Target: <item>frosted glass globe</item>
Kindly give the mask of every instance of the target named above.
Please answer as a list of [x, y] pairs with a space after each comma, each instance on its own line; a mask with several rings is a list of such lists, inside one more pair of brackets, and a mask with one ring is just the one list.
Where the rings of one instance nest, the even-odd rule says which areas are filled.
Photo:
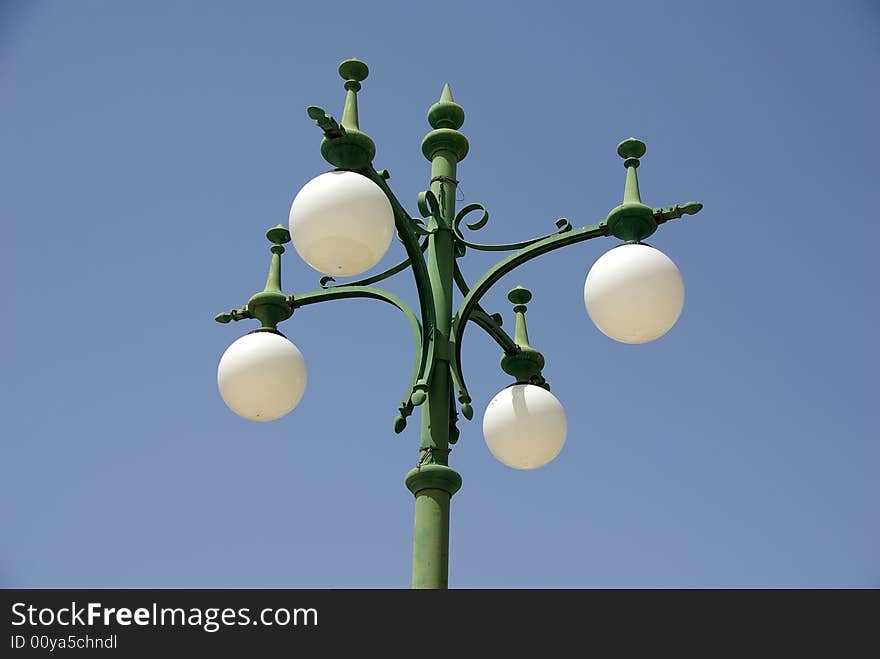
[[567, 421], [563, 407], [556, 397], [544, 388], [529, 384], [517, 384], [500, 391], [489, 403], [483, 417], [483, 431], [486, 444], [493, 455], [503, 464], [516, 469], [535, 469], [548, 463], [558, 455], [566, 441]]
[[587, 275], [584, 290], [584, 299], [588, 314], [599, 330], [611, 338], [624, 343], [633, 344], [645, 343], [661, 337], [674, 325], [681, 313], [684, 301], [684, 284], [680, 273], [673, 261], [660, 251], [646, 244], [622, 244], [608, 251], [597, 260]]
[[302, 355], [296, 346], [280, 334], [259, 331], [241, 337], [230, 345], [221, 357], [217, 375], [219, 391], [224, 401], [231, 410], [243, 418], [255, 421], [269, 421], [280, 418], [289, 412], [298, 404], [305, 390], [307, 378], [306, 366]]
[[308, 182], [295, 197], [290, 210], [289, 225], [293, 246], [302, 259], [315, 270], [333, 276], [346, 276], [355, 275], [370, 269], [382, 259], [391, 244], [395, 227], [392, 207], [384, 192], [365, 176], [350, 171], [333, 171], [321, 175]]

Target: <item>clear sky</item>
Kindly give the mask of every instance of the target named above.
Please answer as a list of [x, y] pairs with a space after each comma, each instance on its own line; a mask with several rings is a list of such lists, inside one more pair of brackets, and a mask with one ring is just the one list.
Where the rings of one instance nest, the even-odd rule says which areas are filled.
[[[376, 167], [390, 169], [394, 190], [412, 214], [431, 174], [419, 146], [428, 129], [425, 114], [447, 81], [465, 112], [471, 151], [458, 170], [464, 202], [482, 202], [493, 215], [479, 240], [505, 242], [550, 232], [559, 216], [579, 227], [599, 220], [622, 199], [625, 173], [614, 147], [632, 134], [649, 145], [639, 171], [643, 200], [655, 206], [700, 199], [702, 214], [664, 225], [650, 241], [679, 264], [688, 290], [684, 313], [669, 335], [647, 346], [622, 345], [603, 337], [586, 316], [581, 295], [586, 271], [614, 240], [589, 241], [538, 259], [505, 278], [485, 299], [486, 310], [512, 317], [505, 293], [518, 283], [530, 287], [529, 336], [547, 358], [546, 376], [568, 412], [569, 441], [554, 463], [530, 473], [498, 464], [481, 439], [482, 409], [509, 380], [498, 367], [499, 349], [474, 326], [465, 334], [464, 367], [476, 412], [450, 457], [465, 483], [453, 500], [450, 585], [454, 587], [697, 587], [880, 586], [878, 351], [877, 121], [880, 116], [880, 10], [873, 2], [444, 2], [4, 2], [0, 7], [0, 178], [3, 395], [0, 452], [0, 583], [7, 586], [180, 587], [408, 587], [414, 505], [402, 477], [417, 462], [418, 421], [397, 437], [391, 429], [413, 358], [408, 325], [395, 309], [374, 301], [343, 301], [303, 308], [281, 328], [304, 353], [311, 378], [301, 405], [281, 421], [255, 425], [228, 412], [216, 389], [216, 365], [225, 347], [254, 324], [217, 325], [212, 319], [262, 289], [269, 261], [265, 229], [286, 220], [291, 199], [306, 181], [327, 169], [306, 105], [321, 105], [339, 117], [344, 95], [336, 64], [354, 55], [371, 66], [360, 97], [361, 127], [377, 141]], [[320, 277], [290, 251], [284, 256], [284, 286], [291, 293], [314, 290]], [[472, 282], [492, 263], [492, 255], [469, 254], [462, 267]], [[415, 303], [411, 280], [401, 273], [387, 287]], [[394, 244], [382, 266], [402, 259], [403, 248]]]

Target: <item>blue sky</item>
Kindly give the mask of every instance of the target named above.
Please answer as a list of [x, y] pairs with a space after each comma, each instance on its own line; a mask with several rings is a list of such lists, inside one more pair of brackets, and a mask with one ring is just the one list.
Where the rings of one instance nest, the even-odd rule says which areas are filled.
[[[305, 307], [281, 328], [305, 355], [311, 379], [300, 406], [279, 422], [253, 425], [227, 411], [216, 389], [216, 365], [225, 347], [251, 326], [215, 324], [213, 314], [241, 304], [266, 281], [268, 227], [286, 220], [291, 199], [306, 181], [329, 168], [319, 154], [320, 134], [303, 110], [314, 103], [339, 116], [344, 94], [335, 66], [353, 55], [371, 66], [360, 97], [361, 126], [377, 143], [376, 167], [390, 169], [394, 190], [412, 214], [431, 174], [420, 150], [428, 110], [447, 81], [465, 112], [471, 151], [458, 170], [465, 203], [482, 202], [493, 215], [478, 239], [502, 243], [548, 232], [560, 216], [579, 227], [600, 220], [623, 196], [624, 171], [614, 147], [631, 134], [649, 145], [639, 171], [643, 200], [655, 206], [700, 199], [702, 214], [662, 226], [651, 242], [679, 264], [687, 290], [684, 313], [671, 333], [649, 346], [617, 345], [592, 326], [582, 304], [586, 270], [614, 241], [591, 241], [545, 256], [507, 276], [484, 300], [513, 324], [505, 292], [519, 283], [530, 288], [529, 337], [548, 359], [545, 374], [568, 412], [569, 440], [557, 460], [536, 472], [514, 472], [494, 460], [483, 443], [480, 422], [485, 405], [509, 380], [498, 367], [499, 349], [474, 326], [465, 334], [464, 367], [476, 411], [450, 458], [465, 483], [452, 502], [451, 587], [859, 587], [880, 585], [877, 244], [875, 156], [880, 146], [880, 10], [865, 2], [496, 3], [452, 1], [443, 3], [5, 2], [0, 10], [0, 147], [4, 383], [0, 451], [0, 583], [7, 586], [180, 587], [407, 587], [410, 579], [413, 504], [402, 477], [417, 461], [418, 422], [398, 437], [390, 429], [412, 365], [409, 326], [393, 308], [368, 300]], [[316, 289], [319, 276], [290, 251], [284, 257], [284, 288], [292, 294]], [[492, 263], [492, 255], [469, 254], [462, 267], [472, 282]], [[402, 273], [387, 288], [414, 303], [413, 286]], [[401, 259], [402, 247], [394, 245], [383, 264]]]

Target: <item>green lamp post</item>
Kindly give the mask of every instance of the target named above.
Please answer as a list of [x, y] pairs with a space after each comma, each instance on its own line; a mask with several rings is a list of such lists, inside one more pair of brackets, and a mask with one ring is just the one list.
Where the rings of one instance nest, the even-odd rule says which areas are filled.
[[[321, 154], [335, 169], [308, 182], [293, 200], [289, 229], [279, 225], [267, 231], [272, 257], [266, 289], [252, 296], [244, 306], [216, 316], [219, 323], [255, 318], [262, 326], [234, 342], [223, 355], [217, 372], [221, 397], [236, 414], [258, 422], [280, 418], [296, 406], [306, 386], [305, 364], [300, 352], [277, 328], [300, 308], [327, 301], [359, 297], [380, 300], [399, 308], [411, 326], [416, 350], [412, 375], [393, 423], [394, 433], [402, 433], [415, 407], [422, 407], [419, 459], [404, 481], [416, 499], [412, 587], [447, 588], [450, 500], [461, 487], [461, 476], [449, 466], [450, 446], [458, 442], [458, 410], [470, 421], [474, 412], [461, 367], [462, 338], [468, 321], [476, 324], [498, 343], [503, 353], [501, 367], [515, 381], [490, 401], [483, 419], [484, 438], [493, 455], [508, 466], [520, 469], [538, 468], [553, 459], [561, 451], [567, 432], [565, 413], [543, 376], [544, 356], [529, 344], [525, 315], [532, 293], [518, 286], [508, 295], [516, 318], [513, 338], [502, 327], [502, 315], [486, 313], [479, 301], [497, 281], [523, 263], [557, 249], [598, 237], [616, 237], [623, 242], [598, 259], [587, 276], [584, 292], [586, 311], [604, 334], [624, 343], [643, 343], [661, 337], [678, 320], [685, 293], [678, 269], [664, 254], [642, 242], [664, 222], [698, 212], [703, 206], [696, 202], [659, 208], [644, 205], [639, 196], [637, 169], [647, 147], [631, 137], [617, 147], [626, 168], [624, 201], [597, 224], [576, 229], [565, 219], [556, 221], [556, 231], [546, 236], [509, 244], [481, 244], [464, 237], [461, 224], [474, 232], [485, 226], [490, 215], [481, 204], [469, 204], [456, 212], [457, 164], [466, 157], [470, 145], [461, 131], [465, 112], [453, 99], [448, 84], [427, 113], [431, 130], [424, 138], [421, 151], [431, 163], [430, 188], [418, 195], [419, 219], [409, 215], [389, 188], [387, 171], [374, 169], [375, 144], [358, 125], [357, 93], [369, 71], [364, 63], [352, 58], [339, 64], [347, 95], [340, 123], [314, 105], [306, 110], [323, 132]], [[324, 274], [320, 290], [288, 296], [281, 289], [280, 258], [290, 240], [307, 264]], [[419, 302], [418, 316], [399, 298], [372, 285], [407, 269], [413, 274]], [[470, 286], [457, 263], [470, 250], [510, 252]], [[383, 273], [339, 284], [333, 276], [356, 276], [378, 264], [396, 236], [406, 250], [406, 258]], [[454, 287], [464, 296], [456, 309], [453, 304]], [[480, 213], [475, 222], [463, 222], [472, 213]]]

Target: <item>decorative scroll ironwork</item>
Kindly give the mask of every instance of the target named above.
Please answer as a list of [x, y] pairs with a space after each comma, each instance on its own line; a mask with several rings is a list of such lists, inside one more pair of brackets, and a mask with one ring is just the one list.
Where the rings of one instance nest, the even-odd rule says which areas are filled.
[[472, 223], [465, 223], [466, 227], [473, 231], [477, 231], [485, 227], [489, 220], [489, 213], [483, 204], [473, 203], [463, 207], [455, 217], [452, 229], [457, 241], [466, 246], [481, 251], [512, 251], [522, 249], [552, 236], [572, 231], [572, 226], [566, 218], [561, 218], [555, 222], [558, 229], [554, 233], [519, 242], [500, 244], [486, 244], [470, 242], [462, 234], [460, 226], [467, 215], [476, 211], [482, 211], [480, 219]]
[[427, 218], [431, 217], [440, 223], [442, 217], [440, 205], [434, 192], [430, 190], [426, 190], [419, 193], [417, 197], [417, 203], [420, 213], [423, 218]]
[[386, 180], [372, 166], [361, 172], [379, 186], [387, 196], [392, 206], [399, 238], [403, 244], [409, 258], [419, 298], [421, 318], [426, 329], [436, 327], [436, 322], [433, 292], [425, 260], [422, 254], [411, 217], [404, 209], [387, 184]]
[[[386, 183], [387, 173], [383, 176], [371, 166], [358, 172], [370, 179], [382, 189], [391, 204], [399, 238], [409, 258], [383, 273], [354, 283], [335, 286], [325, 286], [330, 282], [325, 277], [322, 281], [323, 290], [292, 296], [294, 308], [323, 301], [359, 297], [379, 299], [398, 307], [407, 316], [416, 338], [416, 356], [411, 379], [397, 416], [394, 421], [394, 432], [401, 433], [406, 426], [406, 418], [412, 413], [413, 408], [425, 402], [426, 394], [435, 362], [435, 344], [430, 335], [436, 325], [436, 320], [432, 289], [423, 252], [427, 246], [425, 240], [420, 244], [417, 238], [418, 228], [413, 218], [404, 209]], [[405, 303], [391, 293], [365, 285], [384, 279], [404, 269], [408, 266], [412, 269], [418, 294], [422, 324]]]
[[520, 265], [551, 251], [587, 240], [608, 235], [605, 221], [600, 223], [556, 235], [549, 236], [518, 251], [497, 263], [481, 277], [465, 296], [453, 320], [452, 329], [452, 354], [450, 358], [450, 367], [460, 400], [464, 398], [470, 403], [470, 396], [465, 385], [461, 362], [461, 350], [463, 334], [468, 320], [479, 322], [478, 318], [484, 320], [480, 309], [474, 317], [480, 299], [497, 281]]

